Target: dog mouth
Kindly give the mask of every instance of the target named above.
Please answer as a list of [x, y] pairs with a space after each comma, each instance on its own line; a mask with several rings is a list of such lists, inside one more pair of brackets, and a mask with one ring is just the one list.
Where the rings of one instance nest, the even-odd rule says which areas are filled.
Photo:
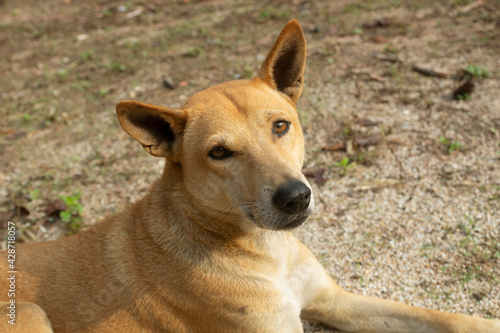
[[302, 225], [306, 221], [310, 214], [301, 214], [290, 220], [290, 218], [286, 219], [276, 217], [268, 220], [264, 220], [261, 216], [255, 216], [252, 212], [248, 211], [244, 213], [250, 221], [259, 227], [264, 229], [275, 230], [281, 230], [285, 231], [294, 229]]
[[297, 218], [293, 220], [281, 228], [279, 229], [284, 230], [290, 230], [296, 228], [300, 226], [307, 220], [308, 216], [309, 215], [303, 215], [305, 216], [300, 216]]

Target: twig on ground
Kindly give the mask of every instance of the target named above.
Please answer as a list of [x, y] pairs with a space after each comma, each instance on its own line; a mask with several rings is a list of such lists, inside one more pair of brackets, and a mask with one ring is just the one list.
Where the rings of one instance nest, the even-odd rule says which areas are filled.
[[379, 123], [378, 121], [374, 121], [370, 119], [366, 118], [357, 118], [356, 121], [356, 123], [362, 126], [367, 127], [377, 126]]
[[450, 78], [451, 76], [452, 75], [442, 70], [435, 69], [427, 67], [420, 65], [414, 64], [412, 67], [413, 70], [423, 75], [433, 77], [446, 78]]
[[483, 0], [478, 0], [465, 6], [459, 8], [458, 11], [460, 13], [464, 14], [470, 12], [470, 11], [479, 7], [483, 5]]
[[329, 146], [325, 146], [321, 148], [321, 150], [326, 151], [345, 151], [346, 149], [346, 143], [344, 142], [345, 143], [340, 143]]
[[378, 133], [373, 134], [357, 136], [354, 140], [354, 143], [359, 147], [364, 147], [368, 146], [375, 145], [383, 141], [382, 135]]
[[371, 73], [369, 73], [370, 80], [371, 79], [375, 81], [383, 82], [387, 81], [387, 78], [381, 77], [375, 74]]
[[376, 53], [375, 52], [374, 57], [379, 60], [384, 61], [395, 63], [402, 63], [401, 59], [396, 55], [389, 55], [381, 53]]

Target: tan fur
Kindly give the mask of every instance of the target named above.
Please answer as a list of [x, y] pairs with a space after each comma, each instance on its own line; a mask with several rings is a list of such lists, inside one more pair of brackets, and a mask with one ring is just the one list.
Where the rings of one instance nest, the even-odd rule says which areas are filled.
[[0, 314], [2, 322], [1, 321], [0, 327], [7, 328], [6, 332], [21, 333], [35, 332], [38, 333], [52, 333], [53, 331], [50, 323], [44, 311], [37, 305], [33, 303], [19, 302], [15, 303], [15, 311], [16, 325], [7, 326], [3, 321], [7, 318], [8, 321], [15, 317], [9, 317], [12, 313], [10, 309], [13, 305], [9, 302], [0, 302]]
[[[178, 110], [129, 101], [117, 104], [117, 113], [121, 126], [153, 155], [167, 158], [164, 173], [153, 185], [146, 196], [123, 211], [76, 235], [50, 242], [29, 245], [18, 249], [16, 261], [18, 271], [16, 301], [37, 303], [47, 314], [55, 332], [302, 332], [301, 317], [319, 321], [326, 325], [354, 332], [468, 332], [500, 333], [500, 322], [422, 309], [396, 303], [348, 293], [335, 284], [308, 249], [297, 240], [287, 229], [302, 223], [313, 208], [313, 201], [297, 213], [285, 214], [273, 205], [273, 198], [283, 184], [295, 180], [309, 186], [301, 171], [304, 158], [304, 144], [295, 104], [301, 92], [306, 51], [304, 35], [297, 21], [291, 21], [284, 28], [255, 79], [224, 83], [195, 94]], [[37, 307], [28, 305], [19, 313], [18, 323], [27, 329], [15, 332], [43, 332], [51, 330]], [[232, 152], [232, 156], [219, 160], [210, 155], [218, 145]], [[282, 121], [289, 122], [288, 133], [279, 136], [273, 126]], [[5, 251], [0, 259], [0, 271], [7, 272]], [[0, 290], [6, 290], [5, 278], [0, 279]], [[7, 302], [6, 293], [1, 292], [0, 299]], [[1, 327], [11, 329], [2, 318]]]

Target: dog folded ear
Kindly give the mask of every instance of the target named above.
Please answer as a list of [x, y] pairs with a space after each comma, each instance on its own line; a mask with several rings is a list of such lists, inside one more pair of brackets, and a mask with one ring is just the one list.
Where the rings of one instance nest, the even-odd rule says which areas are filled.
[[291, 20], [286, 24], [264, 62], [257, 77], [276, 89], [282, 92], [290, 97], [295, 104], [302, 92], [303, 82], [303, 75], [305, 67], [306, 53], [306, 43], [304, 34], [300, 25], [297, 20]]
[[180, 149], [181, 136], [187, 121], [187, 111], [170, 109], [158, 106], [132, 101], [121, 101], [116, 106], [117, 116], [120, 124], [125, 131], [132, 137], [141, 143], [146, 150], [153, 156], [165, 157], [178, 162], [178, 152]]

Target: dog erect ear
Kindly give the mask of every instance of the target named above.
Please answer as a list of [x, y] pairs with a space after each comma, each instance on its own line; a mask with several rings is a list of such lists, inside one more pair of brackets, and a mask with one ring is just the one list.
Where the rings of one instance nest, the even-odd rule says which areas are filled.
[[160, 157], [166, 157], [178, 162], [178, 155], [177, 153], [180, 149], [181, 136], [187, 121], [187, 111], [183, 110], [176, 110], [142, 103], [133, 101], [121, 101], [116, 106], [117, 116], [121, 126], [132, 137], [141, 143], [146, 150], [152, 155]]
[[303, 75], [305, 66], [306, 54], [306, 41], [301, 27], [297, 20], [291, 20], [286, 24], [264, 62], [257, 77], [279, 91], [283, 92], [291, 98], [294, 103], [297, 101], [302, 91], [303, 83]]

